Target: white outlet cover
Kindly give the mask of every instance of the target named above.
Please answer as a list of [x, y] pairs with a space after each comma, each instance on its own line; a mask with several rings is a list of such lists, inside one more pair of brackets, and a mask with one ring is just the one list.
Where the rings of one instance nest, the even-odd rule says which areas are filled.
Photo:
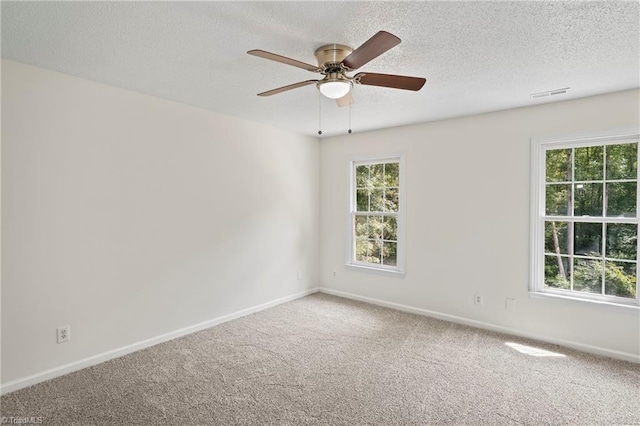
[[68, 326], [57, 327], [56, 331], [57, 333], [57, 343], [61, 343], [66, 342], [70, 340], [70, 326], [66, 325]]

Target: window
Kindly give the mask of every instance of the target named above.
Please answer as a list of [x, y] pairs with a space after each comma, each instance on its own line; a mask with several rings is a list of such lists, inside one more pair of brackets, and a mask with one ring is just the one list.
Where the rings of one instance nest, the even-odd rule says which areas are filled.
[[348, 265], [391, 274], [402, 274], [404, 269], [403, 260], [403, 217], [402, 168], [401, 157], [394, 157], [364, 161], [351, 161], [351, 197], [349, 221], [350, 232]]
[[531, 291], [535, 292], [610, 303], [638, 305], [638, 130], [564, 139], [532, 140], [532, 205], [534, 210], [532, 217], [532, 270]]

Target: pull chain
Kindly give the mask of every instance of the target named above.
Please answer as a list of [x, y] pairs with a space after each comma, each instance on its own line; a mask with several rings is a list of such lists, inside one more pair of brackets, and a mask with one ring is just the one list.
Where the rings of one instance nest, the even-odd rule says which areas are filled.
[[319, 110], [319, 121], [318, 126], [319, 130], [318, 131], [318, 135], [322, 135], [321, 126], [321, 110], [322, 96], [320, 92], [318, 90], [318, 96], [319, 104], [318, 102]]
[[351, 113], [352, 103], [350, 103], [349, 106], [349, 124], [348, 133], [350, 134], [352, 133], [351, 126]]

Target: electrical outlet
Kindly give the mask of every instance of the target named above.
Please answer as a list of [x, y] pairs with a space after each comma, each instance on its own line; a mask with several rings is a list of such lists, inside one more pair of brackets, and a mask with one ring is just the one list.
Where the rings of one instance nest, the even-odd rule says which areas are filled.
[[482, 305], [483, 303], [483, 295], [478, 293], [474, 294], [474, 304], [478, 305]]
[[515, 312], [516, 308], [516, 300], [513, 298], [506, 298], [506, 305], [505, 303], [506, 311], [509, 312]]
[[71, 326], [67, 325], [65, 326], [57, 327], [57, 343], [61, 343], [66, 342], [70, 340], [70, 327]]
[[334, 272], [333, 270], [332, 277], [335, 279], [337, 275], [335, 270]]
[[297, 280], [302, 280], [302, 274], [301, 272], [297, 272]]

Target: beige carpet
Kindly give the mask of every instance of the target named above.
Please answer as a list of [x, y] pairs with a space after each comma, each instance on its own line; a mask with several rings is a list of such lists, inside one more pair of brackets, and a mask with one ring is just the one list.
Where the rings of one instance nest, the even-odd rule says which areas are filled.
[[517, 424], [538, 425], [640, 424], [640, 365], [584, 354], [556, 346], [534, 342], [321, 294], [317, 294], [285, 304], [1, 397], [2, 417], [42, 416], [44, 425], [217, 425], [250, 424], [422, 425], [426, 424], [485, 425]]

